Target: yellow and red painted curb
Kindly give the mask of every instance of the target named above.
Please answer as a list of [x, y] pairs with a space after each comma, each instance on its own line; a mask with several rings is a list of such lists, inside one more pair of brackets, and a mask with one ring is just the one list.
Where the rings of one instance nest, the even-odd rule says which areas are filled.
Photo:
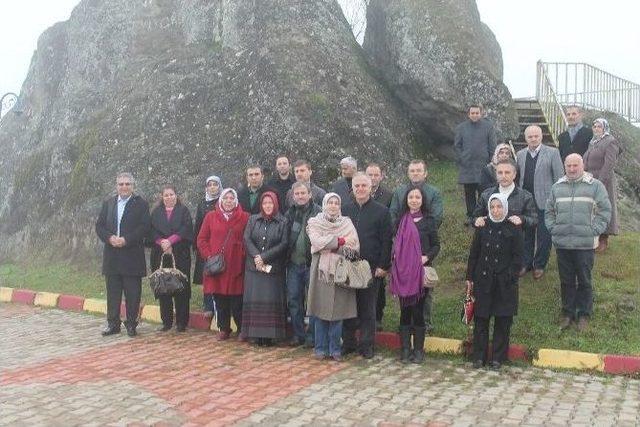
[[[640, 374], [640, 356], [612, 355], [607, 355], [566, 350], [548, 349], [539, 349], [537, 356], [533, 360], [532, 365], [539, 367], [571, 369], [597, 371], [612, 374]], [[16, 289], [8, 287], [0, 287], [0, 302], [12, 302], [47, 307], [53, 307], [65, 310], [90, 312], [95, 313], [106, 313], [106, 301], [102, 300], [69, 295], [46, 292], [36, 292], [25, 289]], [[468, 353], [470, 346], [468, 342], [456, 339], [433, 337], [427, 337], [425, 344], [425, 351], [452, 354], [463, 354]], [[190, 312], [189, 327], [195, 329], [217, 331], [217, 325], [201, 312]], [[386, 332], [377, 332], [375, 339], [378, 345], [392, 349], [398, 349], [400, 345], [399, 337], [396, 333]], [[156, 323], [161, 323], [160, 317], [159, 306], [151, 305], [140, 305], [140, 315], [143, 320]], [[512, 344], [509, 348], [509, 360], [528, 360], [526, 346]], [[124, 303], [121, 307], [121, 312], [124, 316]], [[236, 324], [232, 324], [233, 329], [237, 330]]]

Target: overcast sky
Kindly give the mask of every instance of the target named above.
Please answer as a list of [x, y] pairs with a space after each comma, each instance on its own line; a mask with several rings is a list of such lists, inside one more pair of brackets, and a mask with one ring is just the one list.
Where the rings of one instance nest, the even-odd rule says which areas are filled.
[[[632, 0], [524, 0], [476, 0], [483, 20], [491, 27], [502, 47], [505, 70], [505, 82], [514, 97], [535, 95], [535, 64], [537, 60], [586, 62], [640, 84], [640, 55], [638, 51], [640, 44], [640, 2]], [[0, 96], [9, 91], [18, 92], [26, 75], [32, 54], [36, 47], [37, 39], [41, 32], [56, 22], [67, 19], [78, 0], [0, 0], [0, 14], [2, 21], [0, 28]], [[339, 0], [343, 3], [355, 0]]]

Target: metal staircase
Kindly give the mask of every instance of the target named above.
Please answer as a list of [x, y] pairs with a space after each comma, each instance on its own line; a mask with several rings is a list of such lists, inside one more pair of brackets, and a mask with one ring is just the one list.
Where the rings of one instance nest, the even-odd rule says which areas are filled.
[[528, 125], [535, 124], [543, 129], [543, 144], [558, 145], [557, 136], [566, 129], [567, 123], [563, 108], [568, 105], [577, 105], [587, 109], [610, 111], [619, 115], [635, 124], [640, 124], [640, 85], [606, 72], [589, 64], [569, 62], [537, 62], [536, 90], [535, 98], [514, 99], [518, 115], [521, 134], [514, 143], [515, 149], [526, 145], [523, 132]]

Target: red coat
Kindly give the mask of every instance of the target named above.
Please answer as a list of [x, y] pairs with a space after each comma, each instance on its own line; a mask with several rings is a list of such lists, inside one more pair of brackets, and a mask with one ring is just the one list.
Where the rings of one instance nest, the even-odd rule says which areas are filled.
[[243, 294], [243, 284], [245, 249], [243, 239], [244, 230], [248, 220], [249, 216], [239, 205], [228, 222], [224, 217], [222, 209], [217, 209], [207, 213], [197, 238], [197, 246], [201, 257], [205, 259], [220, 252], [227, 233], [231, 229], [224, 251], [225, 269], [222, 273], [214, 276], [203, 275], [203, 293], [239, 296]]

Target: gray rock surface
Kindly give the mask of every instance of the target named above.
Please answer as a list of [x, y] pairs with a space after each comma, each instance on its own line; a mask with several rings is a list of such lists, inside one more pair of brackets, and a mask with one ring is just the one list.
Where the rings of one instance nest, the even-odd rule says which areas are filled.
[[335, 0], [274, 0], [270, 2], [238, 0], [157, 0], [153, 1], [83, 0], [74, 10], [69, 20], [49, 28], [40, 38], [21, 95], [25, 113], [6, 115], [0, 126], [0, 260], [54, 249], [57, 254], [91, 254], [98, 248], [93, 226], [102, 198], [113, 190], [115, 173], [126, 169], [136, 175], [139, 191], [149, 198], [166, 182], [173, 182], [192, 207], [201, 195], [203, 178], [213, 172], [222, 176], [225, 186], [237, 185], [247, 164], [259, 161], [270, 166], [278, 152], [309, 159], [314, 165], [314, 179], [323, 185], [335, 175], [339, 159], [350, 154], [362, 161], [383, 159], [393, 177], [412, 154], [411, 131], [395, 101], [370, 73], [362, 50], [355, 41]]
[[474, 0], [445, 1], [439, 0], [371, 0], [367, 13], [367, 28], [363, 45], [373, 66], [391, 90], [420, 124], [425, 133], [422, 141], [429, 146], [435, 146], [440, 152], [449, 152], [453, 138], [455, 125], [466, 118], [466, 106], [474, 101], [485, 105], [488, 115], [496, 124], [499, 138], [516, 138], [519, 132], [515, 110], [510, 93], [502, 81], [502, 55], [500, 47], [490, 29], [482, 23]]

